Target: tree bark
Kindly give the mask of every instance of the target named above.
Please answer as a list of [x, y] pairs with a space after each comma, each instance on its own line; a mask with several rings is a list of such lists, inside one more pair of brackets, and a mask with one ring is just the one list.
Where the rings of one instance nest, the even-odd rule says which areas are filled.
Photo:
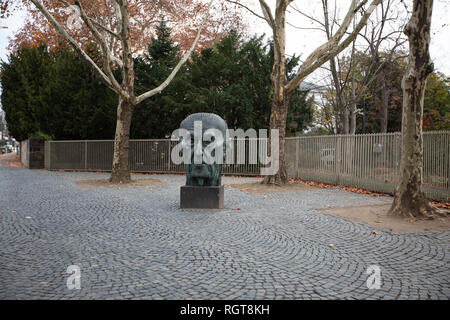
[[[270, 118], [270, 129], [279, 130], [279, 168], [278, 172], [274, 175], [266, 176], [263, 181], [264, 184], [271, 184], [280, 185], [288, 182], [288, 177], [286, 169], [285, 144], [286, 122], [287, 112], [289, 100], [286, 96], [282, 95], [282, 99], [274, 99], [271, 108], [272, 112]], [[271, 150], [270, 143], [267, 150]]]
[[117, 120], [115, 136], [114, 147], [112, 171], [109, 181], [113, 183], [127, 183], [131, 181], [131, 177], [129, 167], [129, 138], [131, 121], [134, 107], [133, 103], [129, 100], [119, 97], [119, 102], [117, 110]]
[[[270, 130], [279, 130], [279, 169], [276, 174], [264, 177], [263, 184], [282, 184], [287, 183], [288, 179], [286, 170], [285, 151], [285, 141], [286, 123], [288, 107], [289, 97], [286, 93], [285, 86], [287, 82], [286, 69], [285, 42], [285, 14], [288, 3], [285, 1], [277, 1], [275, 13], [275, 19], [273, 23], [274, 43], [274, 61], [271, 75], [271, 79], [273, 91], [271, 106], [270, 125]], [[270, 145], [268, 150], [271, 150]]]
[[413, 13], [404, 31], [408, 38], [410, 47], [408, 67], [402, 80], [403, 98], [402, 137], [402, 154], [400, 168], [401, 179], [396, 191], [394, 200], [390, 210], [391, 214], [400, 216], [413, 217], [424, 217], [433, 218], [436, 211], [429, 203], [424, 193], [423, 186], [423, 143], [422, 124], [424, 95], [427, 77], [433, 70], [433, 65], [430, 60], [429, 53], [430, 30], [433, 0], [413, 0]]
[[[356, 132], [356, 115], [357, 109], [356, 102], [357, 104], [356, 94], [356, 90], [355, 85], [356, 87], [355, 72], [355, 67], [352, 66], [352, 70], [351, 91], [351, 102], [349, 107], [350, 111], [350, 118], [351, 116], [350, 123], [349, 134], [354, 135]], [[353, 65], [355, 58], [355, 42], [353, 42], [351, 60]]]
[[387, 133], [388, 117], [388, 113], [389, 97], [390, 95], [389, 90], [387, 87], [386, 75], [385, 71], [380, 73], [381, 79], [381, 96], [380, 115], [379, 113], [380, 119], [380, 132], [383, 133]]

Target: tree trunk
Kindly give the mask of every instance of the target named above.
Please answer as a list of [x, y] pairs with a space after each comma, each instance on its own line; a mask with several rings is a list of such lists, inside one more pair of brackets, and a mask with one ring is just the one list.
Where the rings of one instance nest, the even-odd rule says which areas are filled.
[[[264, 177], [263, 184], [282, 184], [287, 183], [288, 179], [286, 170], [285, 151], [285, 141], [286, 123], [289, 98], [285, 91], [285, 86], [287, 82], [286, 69], [285, 42], [285, 11], [288, 3], [283, 1], [279, 4], [278, 0], [275, 14], [274, 29], [274, 59], [271, 77], [273, 91], [271, 107], [270, 125], [270, 129], [279, 130], [279, 169], [276, 174]], [[268, 150], [271, 150], [270, 144]]]
[[[352, 75], [351, 90], [352, 88], [351, 102], [349, 107], [350, 109], [350, 118], [351, 116], [350, 123], [349, 134], [354, 135], [356, 132], [356, 117], [357, 107], [355, 81], [356, 83], [355, 76], [355, 72], [354, 67], [352, 71]], [[352, 62], [354, 59], [354, 42], [353, 43], [352, 58]]]
[[343, 134], [349, 134], [350, 127], [349, 126], [349, 118], [350, 114], [349, 110], [347, 106], [344, 106], [343, 115]]
[[[340, 81], [337, 69], [335, 57], [334, 57], [329, 60], [332, 78], [336, 93], [336, 108], [342, 123], [340, 127], [343, 129], [338, 132], [345, 134], [349, 134], [349, 112], [347, 108], [347, 104], [344, 103], [344, 99], [342, 89], [343, 89]], [[329, 41], [332, 36], [330, 28], [328, 10], [328, 0], [322, 1], [324, 16], [324, 24], [325, 30], [327, 37]], [[353, 58], [354, 49], [352, 52], [352, 56]]]
[[389, 94], [389, 90], [387, 87], [386, 79], [386, 75], [383, 71], [381, 74], [381, 81], [382, 85], [381, 90], [381, 95], [380, 116], [380, 132], [383, 133], [387, 133], [388, 117]]
[[113, 163], [111, 176], [109, 180], [113, 183], [127, 183], [131, 181], [131, 178], [129, 168], [129, 139], [131, 122], [134, 105], [128, 100], [119, 97], [119, 103], [117, 111], [117, 119], [114, 146]]
[[352, 102], [350, 113], [351, 118], [350, 120], [350, 124], [349, 133], [350, 135], [354, 135], [356, 132], [356, 105], [353, 103]]
[[427, 76], [433, 71], [433, 65], [430, 60], [429, 55], [430, 29], [433, 0], [414, 0], [412, 15], [404, 31], [409, 39], [410, 50], [409, 54], [408, 67], [402, 81], [403, 97], [402, 138], [402, 154], [400, 167], [401, 181], [395, 193], [395, 197], [390, 210], [390, 214], [409, 217], [427, 217], [432, 218], [436, 211], [429, 203], [424, 194], [422, 181], [423, 177], [423, 145], [422, 124], [424, 95]]
[[[275, 99], [272, 103], [271, 110], [272, 110], [270, 118], [270, 129], [279, 130], [279, 168], [278, 172], [274, 175], [266, 176], [263, 181], [264, 184], [274, 184], [278, 185], [283, 184], [288, 182], [288, 178], [286, 169], [285, 144], [286, 122], [287, 113], [289, 100], [285, 95], [282, 95], [282, 99]], [[270, 143], [267, 150], [271, 150]]]
[[335, 89], [336, 91], [336, 103], [337, 109], [342, 115], [342, 125], [344, 135], [349, 133], [349, 112], [347, 106], [344, 102], [344, 100], [340, 81], [338, 75], [338, 74], [336, 65], [334, 58], [330, 59], [330, 64], [331, 72]]

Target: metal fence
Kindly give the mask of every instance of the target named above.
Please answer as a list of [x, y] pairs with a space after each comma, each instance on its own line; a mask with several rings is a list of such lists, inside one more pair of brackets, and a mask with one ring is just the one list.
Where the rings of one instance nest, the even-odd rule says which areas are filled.
[[[287, 168], [289, 176], [309, 180], [366, 189], [379, 192], [393, 193], [400, 180], [401, 138], [401, 133], [388, 133], [384, 134], [344, 135], [287, 138], [286, 143]], [[424, 132], [424, 164], [423, 181], [425, 191], [428, 197], [439, 200], [450, 200], [450, 131]]]
[[[286, 156], [288, 176], [321, 182], [362, 188], [374, 191], [392, 193], [399, 181], [399, 170], [401, 154], [401, 133], [388, 133], [383, 134], [312, 136], [286, 138]], [[45, 167], [50, 170], [110, 171], [112, 166], [113, 141], [90, 140], [86, 141], [47, 141], [46, 146]], [[450, 131], [424, 132], [424, 187], [428, 197], [438, 200], [450, 200]], [[179, 143], [165, 139], [130, 140], [130, 169], [135, 172], [152, 172], [171, 173], [184, 171], [183, 165], [177, 165], [171, 162], [171, 150]], [[245, 146], [245, 154], [233, 153], [234, 165], [223, 165], [223, 173], [228, 174], [259, 175], [262, 164], [249, 164], [249, 159], [254, 159], [260, 148], [266, 149], [263, 144], [251, 144], [248, 139], [235, 139], [235, 148], [239, 145]]]
[[[112, 168], [114, 140], [87, 140], [79, 141], [71, 140], [69, 141], [47, 141], [45, 147], [45, 168], [49, 170], [69, 170], [92, 171], [110, 171]], [[129, 162], [130, 170], [134, 172], [180, 173], [184, 172], [184, 166], [175, 164], [171, 160], [171, 155], [172, 149], [179, 146], [178, 142], [167, 139], [150, 139], [146, 140], [130, 140], [129, 149]], [[224, 164], [222, 169], [224, 174], [255, 175], [259, 175], [262, 165], [249, 163], [248, 159], [251, 159], [258, 151], [259, 145], [255, 143], [251, 144], [248, 139], [236, 139], [234, 142], [234, 151], [243, 143], [245, 154], [233, 152], [234, 165]]]

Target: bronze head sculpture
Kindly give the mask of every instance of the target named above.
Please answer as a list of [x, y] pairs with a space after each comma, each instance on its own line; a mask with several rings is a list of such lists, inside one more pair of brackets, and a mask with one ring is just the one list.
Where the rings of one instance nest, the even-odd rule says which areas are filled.
[[[182, 143], [190, 144], [190, 148], [184, 148], [182, 152], [191, 152], [190, 159], [190, 163], [185, 163], [186, 181], [187, 186], [221, 186], [221, 174], [223, 159], [225, 155], [228, 139], [227, 124], [220, 116], [210, 113], [196, 113], [190, 115], [181, 122], [180, 128], [188, 131], [190, 135], [190, 141], [182, 141]], [[211, 146], [215, 147], [212, 150]]]

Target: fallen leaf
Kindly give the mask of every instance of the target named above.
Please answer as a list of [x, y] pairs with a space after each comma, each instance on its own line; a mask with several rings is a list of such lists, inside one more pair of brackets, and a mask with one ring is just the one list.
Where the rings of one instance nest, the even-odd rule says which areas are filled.
[[382, 223], [382, 220], [375, 220], [376, 223]]
[[332, 242], [331, 244], [330, 242], [329, 247], [334, 247], [335, 246]]
[[237, 208], [236, 210], [241, 210], [241, 208]]
[[378, 235], [378, 232], [374, 231], [372, 231], [372, 234]]
[[265, 196], [262, 198], [266, 199], [267, 197], [267, 195], [263, 195]]
[[136, 212], [132, 212], [129, 214], [136, 214]]
[[411, 219], [407, 222], [413, 223], [417, 220], [414, 219]]
[[10, 212], [15, 213], [16, 213], [16, 210], [13, 210]]
[[33, 218], [29, 216], [27, 216], [23, 218], [27, 219], [31, 219]]

